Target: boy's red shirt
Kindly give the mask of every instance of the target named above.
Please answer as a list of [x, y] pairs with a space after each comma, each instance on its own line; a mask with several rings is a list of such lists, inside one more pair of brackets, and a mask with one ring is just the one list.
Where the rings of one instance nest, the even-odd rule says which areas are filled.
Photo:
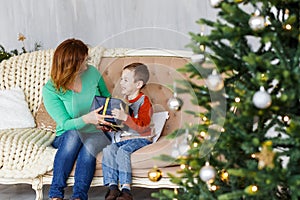
[[[126, 125], [132, 129], [137, 131], [142, 136], [150, 136], [151, 134], [151, 129], [150, 127], [151, 119], [153, 112], [152, 105], [148, 97], [145, 94], [144, 98], [144, 102], [140, 107], [138, 113], [138, 118], [134, 118], [133, 114], [128, 116], [126, 121], [122, 122]], [[129, 103], [133, 103], [137, 101], [142, 95], [144, 95], [141, 91], [138, 96], [135, 98], [131, 100], [129, 100]]]

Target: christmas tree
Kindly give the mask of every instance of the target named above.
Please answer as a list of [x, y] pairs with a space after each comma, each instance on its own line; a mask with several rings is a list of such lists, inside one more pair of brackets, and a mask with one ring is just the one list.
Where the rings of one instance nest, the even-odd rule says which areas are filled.
[[[182, 166], [178, 174], [170, 174], [173, 183], [178, 185], [178, 190], [162, 190], [152, 196], [162, 199], [176, 199], [181, 200], [206, 199], [300, 199], [300, 63], [300, 5], [299, 0], [210, 0], [211, 6], [218, 11], [217, 20], [200, 19], [197, 23], [209, 31], [209, 34], [199, 33], [190, 33], [192, 40], [190, 46], [194, 53], [189, 64], [183, 67], [181, 71], [190, 75], [191, 79], [190, 83], [196, 95], [192, 102], [206, 110], [202, 114], [194, 111], [186, 111], [200, 119], [201, 123], [190, 125], [172, 134], [173, 138], [177, 137], [179, 132], [184, 133], [187, 127], [189, 149], [187, 153], [176, 158], [163, 156], [160, 158], [173, 160]], [[205, 79], [206, 85], [199, 85], [194, 80]], [[190, 91], [182, 85], [177, 93]]]

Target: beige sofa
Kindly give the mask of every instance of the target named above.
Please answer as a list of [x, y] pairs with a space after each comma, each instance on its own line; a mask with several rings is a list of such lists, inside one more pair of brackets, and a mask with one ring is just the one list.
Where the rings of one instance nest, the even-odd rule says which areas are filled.
[[[42, 200], [43, 196], [42, 189], [44, 184], [51, 184], [52, 174], [52, 166], [55, 150], [49, 145], [55, 136], [53, 123], [43, 108], [41, 92], [43, 86], [49, 78], [53, 50], [44, 50], [13, 57], [0, 63], [0, 89], [3, 90], [17, 86], [23, 89], [30, 110], [36, 121], [36, 127], [31, 128], [0, 130], [0, 184], [17, 184], [22, 183], [31, 184], [36, 193], [36, 200]], [[151, 188], [175, 188], [177, 186], [170, 182], [167, 173], [175, 173], [180, 167], [170, 163], [152, 158], [163, 154], [171, 154], [174, 147], [174, 141], [166, 139], [166, 135], [182, 127], [187, 123], [191, 123], [195, 120], [189, 115], [185, 114], [184, 110], [193, 109], [192, 105], [189, 102], [191, 97], [187, 94], [179, 97], [184, 99], [184, 107], [179, 111], [174, 111], [169, 109], [167, 105], [168, 100], [172, 97], [172, 85], [175, 80], [188, 80], [187, 76], [175, 70], [185, 65], [189, 60], [190, 56], [190, 52], [181, 51], [141, 49], [137, 50], [133, 49], [107, 49], [100, 47], [95, 47], [90, 49], [90, 63], [96, 66], [103, 75], [108, 88], [114, 96], [118, 96], [119, 92], [118, 84], [122, 67], [132, 62], [142, 62], [148, 65], [150, 70], [151, 75], [149, 83], [144, 91], [150, 98], [155, 108], [155, 112], [162, 111], [168, 111], [169, 117], [166, 122], [162, 131], [162, 134], [158, 141], [137, 151], [132, 154], [133, 180], [133, 186]], [[102, 186], [101, 153], [97, 156], [97, 165], [94, 179], [91, 186]], [[163, 172], [163, 176], [161, 180], [157, 182], [150, 181], [147, 172], [156, 165]], [[68, 185], [72, 187], [73, 181], [73, 172], [68, 180]]]

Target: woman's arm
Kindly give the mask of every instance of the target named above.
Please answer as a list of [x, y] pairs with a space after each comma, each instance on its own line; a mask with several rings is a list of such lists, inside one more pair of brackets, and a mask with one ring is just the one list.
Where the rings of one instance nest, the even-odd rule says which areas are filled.
[[99, 80], [98, 84], [99, 88], [100, 96], [106, 97], [110, 97], [111, 95], [107, 88], [107, 87], [104, 81], [102, 75], [101, 78]]
[[49, 88], [49, 85], [43, 88], [43, 96], [44, 104], [46, 109], [49, 114], [57, 124], [58, 127], [62, 129], [67, 130], [80, 129], [84, 127], [86, 123], [83, 121], [82, 117], [72, 118], [67, 111], [63, 102], [59, 97], [54, 88]]

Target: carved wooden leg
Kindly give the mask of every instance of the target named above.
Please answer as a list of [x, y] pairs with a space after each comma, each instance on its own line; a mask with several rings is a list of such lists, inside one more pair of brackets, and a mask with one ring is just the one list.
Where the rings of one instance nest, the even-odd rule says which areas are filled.
[[32, 185], [32, 189], [35, 190], [36, 194], [36, 196], [35, 200], [43, 200], [43, 188], [42, 177], [38, 177], [34, 179], [33, 178]]

